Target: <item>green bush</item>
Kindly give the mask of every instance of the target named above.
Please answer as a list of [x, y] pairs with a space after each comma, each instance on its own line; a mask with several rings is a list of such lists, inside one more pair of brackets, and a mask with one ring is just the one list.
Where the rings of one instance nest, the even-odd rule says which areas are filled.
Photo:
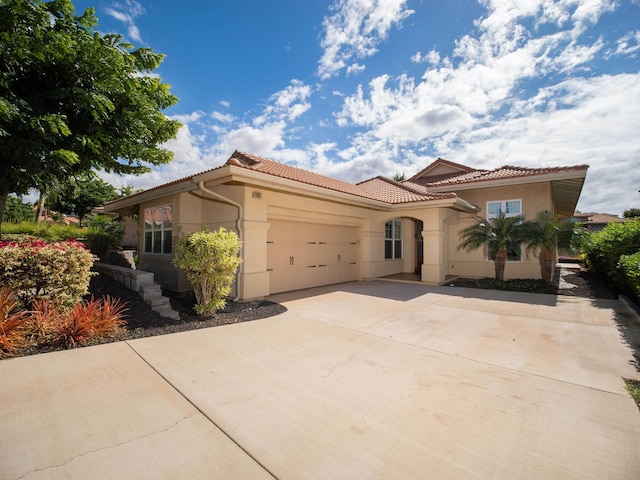
[[2, 230], [3, 240], [6, 240], [5, 235], [20, 235], [39, 238], [53, 242], [67, 240], [71, 240], [84, 237], [86, 233], [87, 229], [72, 225], [52, 223], [21, 222], [14, 224], [2, 222]]
[[185, 272], [189, 281], [193, 287], [197, 302], [194, 308], [197, 314], [209, 316], [215, 314], [216, 310], [224, 308], [226, 303], [225, 298], [230, 292], [235, 273], [242, 261], [238, 256], [241, 244], [236, 234], [221, 227], [216, 231], [212, 232], [207, 229], [193, 233], [180, 239], [176, 247], [173, 264]]
[[85, 241], [87, 246], [91, 252], [98, 256], [100, 262], [107, 262], [109, 251], [117, 249], [125, 236], [125, 227], [124, 223], [116, 221], [104, 215], [95, 215], [90, 218], [88, 229], [85, 236]]
[[497, 290], [536, 293], [555, 293], [553, 285], [541, 279], [521, 279], [499, 280], [487, 277], [473, 281], [469, 286], [476, 288]]
[[94, 256], [79, 242], [71, 241], [47, 243], [41, 240], [33, 240], [25, 243], [7, 242], [0, 242], [0, 277], [2, 281], [2, 286], [8, 287], [19, 293], [20, 297], [26, 305], [33, 299], [45, 299], [70, 307], [78, 303], [88, 290]]
[[626, 291], [630, 292], [636, 299], [640, 300], [640, 251], [631, 255], [621, 255], [618, 265], [625, 280]]
[[631, 255], [640, 251], [640, 221], [632, 220], [624, 223], [612, 223], [608, 225], [601, 231], [592, 234], [586, 247], [587, 263], [593, 271], [603, 276], [611, 286], [619, 290], [624, 289], [626, 285], [626, 281], [622, 271], [618, 266], [621, 255]]
[[88, 249], [95, 255], [96, 255], [101, 262], [106, 262], [107, 260], [108, 252], [114, 248], [115, 239], [111, 234], [101, 231], [89, 230], [86, 234], [85, 238], [83, 239]]

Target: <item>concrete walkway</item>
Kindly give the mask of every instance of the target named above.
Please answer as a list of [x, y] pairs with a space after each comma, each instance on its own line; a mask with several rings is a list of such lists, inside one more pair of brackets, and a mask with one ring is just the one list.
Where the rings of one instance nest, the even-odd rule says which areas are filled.
[[640, 346], [640, 321], [623, 302], [451, 288], [376, 281], [351, 283], [272, 297], [289, 308], [285, 314], [259, 321], [9, 360], [0, 361], [0, 479], [79, 478], [278, 479], [623, 479], [640, 478], [640, 413], [626, 391], [622, 377], [640, 378], [630, 345]]

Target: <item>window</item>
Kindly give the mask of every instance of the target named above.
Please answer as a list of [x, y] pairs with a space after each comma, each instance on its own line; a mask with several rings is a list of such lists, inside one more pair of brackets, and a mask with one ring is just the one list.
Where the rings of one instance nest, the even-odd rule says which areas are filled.
[[385, 259], [401, 259], [403, 250], [402, 243], [402, 220], [392, 220], [385, 223]]
[[165, 205], [145, 209], [144, 216], [144, 253], [167, 254], [171, 254], [172, 248], [172, 209], [171, 205]]
[[[496, 218], [502, 213], [504, 213], [506, 217], [510, 217], [522, 215], [521, 200], [517, 200], [495, 201], [487, 202], [487, 219]], [[514, 242], [507, 247], [507, 261], [521, 262], [522, 258], [522, 245]], [[495, 258], [495, 252], [492, 252], [487, 249], [487, 260], [493, 261]]]

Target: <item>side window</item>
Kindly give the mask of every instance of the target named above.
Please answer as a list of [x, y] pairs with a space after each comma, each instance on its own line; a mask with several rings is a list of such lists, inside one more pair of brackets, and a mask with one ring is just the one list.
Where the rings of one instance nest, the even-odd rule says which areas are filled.
[[385, 259], [401, 259], [403, 250], [402, 243], [402, 220], [392, 220], [385, 223]]
[[[507, 217], [517, 216], [522, 215], [522, 202], [520, 199], [496, 201], [487, 202], [487, 220], [498, 217], [502, 212]], [[513, 261], [517, 262], [522, 261], [522, 245], [518, 243], [513, 243], [507, 247], [507, 261]], [[487, 260], [493, 261], [495, 254], [487, 249]]]
[[164, 205], [144, 209], [144, 253], [167, 254], [171, 254], [172, 250], [172, 205]]

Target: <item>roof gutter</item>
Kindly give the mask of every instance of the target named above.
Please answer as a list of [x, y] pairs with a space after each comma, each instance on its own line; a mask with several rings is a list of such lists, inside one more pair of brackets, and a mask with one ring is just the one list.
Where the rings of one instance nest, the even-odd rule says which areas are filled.
[[[240, 257], [243, 258], [244, 236], [241, 224], [243, 217], [243, 209], [242, 205], [215, 192], [205, 187], [204, 183], [202, 180], [198, 182], [199, 189], [214, 198], [224, 203], [227, 203], [234, 206], [238, 209], [238, 216], [236, 222], [236, 226], [241, 243], [240, 246]], [[236, 274], [236, 295], [233, 301], [236, 302], [240, 299], [240, 274], [242, 270], [242, 264], [241, 262]]]

